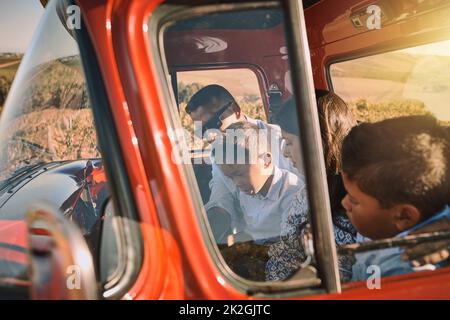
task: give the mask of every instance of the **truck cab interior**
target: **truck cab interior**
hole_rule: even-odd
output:
[[[372,1],[350,0],[337,2],[324,0],[320,1],[303,1],[306,27],[315,89],[325,89],[335,93],[344,100],[351,109],[359,123],[379,121],[402,116],[432,114],[445,126],[450,119],[450,112],[446,102],[450,96],[450,79],[443,70],[450,68],[450,24],[446,18],[450,12],[450,5],[445,1],[420,1],[412,0],[390,1],[377,1],[375,9]],[[284,103],[294,96],[289,53],[292,49],[287,40],[286,25],[287,19],[279,7],[266,4],[256,8],[243,7],[230,11],[216,12],[194,7],[190,13],[192,18],[173,16],[173,21],[164,25],[161,46],[181,125],[184,130],[200,195],[204,206],[210,201],[212,172],[210,157],[211,147],[208,143],[195,141],[193,120],[185,109],[191,97],[202,88],[212,84],[222,85],[232,94],[242,110],[248,117],[277,125],[275,117]],[[214,223],[222,224],[224,220],[210,221],[214,230]]]

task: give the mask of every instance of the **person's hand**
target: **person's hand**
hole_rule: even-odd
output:
[[[422,243],[406,249],[402,256],[402,260],[410,261],[413,267],[419,267],[428,264],[436,264],[447,260],[450,256],[450,239],[446,240],[432,242]],[[438,221],[411,233],[411,235],[423,233],[443,231],[450,231],[450,219],[446,218]]]
[[[239,232],[235,234],[231,235],[228,243],[230,246],[234,245],[245,244],[253,241],[253,239],[250,234],[249,234],[245,232]]]

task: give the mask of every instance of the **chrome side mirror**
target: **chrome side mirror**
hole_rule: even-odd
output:
[[[93,261],[90,251],[81,233],[74,224],[63,216],[57,208],[45,203],[37,203],[26,213],[26,222],[28,231],[29,253],[29,268],[31,284],[30,289],[30,295],[32,299],[44,300],[63,299],[92,300],[98,298],[98,290]]]

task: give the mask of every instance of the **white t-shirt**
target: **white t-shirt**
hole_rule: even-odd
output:
[[[215,207],[219,207],[224,209],[231,215],[232,221],[232,226],[236,232],[244,231],[251,235],[254,240],[270,239],[279,236],[281,231],[281,223],[283,215],[287,213],[289,206],[295,195],[305,184],[303,176],[300,175],[289,159],[283,156],[283,141],[281,137],[281,130],[279,126],[264,123],[263,121],[247,119],[250,122],[257,124],[260,129],[272,130],[272,134],[279,136],[279,150],[272,150],[274,162],[274,177],[271,186],[265,198],[258,195],[249,195],[240,191],[235,185],[232,180],[224,175],[216,164],[212,161],[212,178],[209,184],[211,192],[210,200],[205,206],[206,210]]]

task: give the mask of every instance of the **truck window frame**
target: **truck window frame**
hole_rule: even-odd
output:
[[[238,290],[248,295],[260,297],[278,297],[307,296],[327,293],[337,293],[341,292],[336,252],[326,178],[319,124],[313,84],[311,65],[302,5],[294,0],[281,4],[277,1],[213,4],[207,2],[183,7],[182,1],[172,1],[168,4],[161,4],[150,20],[148,31],[149,49],[154,56],[158,57],[156,68],[159,75],[163,98],[165,106],[164,110],[167,124],[170,128],[179,128],[177,102],[174,97],[171,78],[165,57],[163,36],[165,28],[170,24],[183,18],[199,16],[207,13],[266,8],[280,8],[284,14],[287,33],[286,38],[289,48],[291,65],[294,71],[302,73],[298,80],[296,74],[293,78],[295,92],[301,93],[296,95],[297,103],[305,107],[299,110],[299,125],[306,130],[302,136],[302,144],[309,198],[313,219],[316,253],[318,259],[319,273],[322,283],[319,287],[303,286],[295,281],[275,283],[249,281],[234,274],[223,259],[216,245],[209,226],[192,166],[182,166],[181,170],[190,186],[190,198],[194,206],[203,237],[211,257],[219,271],[230,284]]]
[[[95,126],[102,155],[102,160],[108,180],[108,185],[115,210],[116,220],[119,235],[118,244],[120,248],[119,252],[121,255],[118,270],[115,270],[114,277],[105,283],[101,283],[99,294],[102,299],[120,299],[129,291],[134,284],[139,274],[143,261],[143,241],[137,212],[129,179],[126,170],[123,155],[119,141],[106,89],[94,47],[82,14],[81,17],[81,28],[75,30],[75,39],[77,43],[94,119]],[[73,4],[75,0],[68,0],[69,4]],[[100,250],[96,259],[100,261]],[[99,274],[96,281],[100,281]]]

